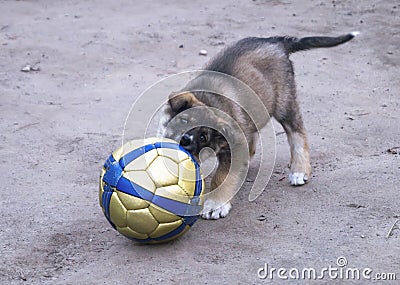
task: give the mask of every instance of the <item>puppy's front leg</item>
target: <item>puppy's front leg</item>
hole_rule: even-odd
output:
[[[230,201],[234,195],[237,187],[238,187],[237,183],[237,176],[232,173],[229,174],[231,162],[231,156],[229,155],[219,156],[219,164],[215,174],[212,179],[211,186],[211,191],[207,195],[202,214],[202,218],[207,219],[217,219],[221,218],[226,217],[232,207]]]

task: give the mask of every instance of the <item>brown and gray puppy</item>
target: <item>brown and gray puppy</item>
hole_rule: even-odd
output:
[[[285,37],[258,38],[252,37],[243,39],[229,46],[219,53],[205,66],[205,70],[220,72],[235,77],[250,87],[258,96],[268,111],[283,127],[287,135],[291,153],[289,180],[291,185],[303,185],[310,179],[311,169],[307,138],[296,96],[296,88],[292,63],[289,58],[290,53],[315,48],[332,47],[345,43],[359,33],[355,32],[349,34],[336,37],[307,37],[303,38]],[[185,90],[170,95],[165,115],[164,132],[165,136],[180,141],[181,145],[197,157],[203,148],[210,147],[215,151],[219,164],[211,182],[211,190],[218,188],[228,175],[235,147],[228,144],[229,138],[235,142],[235,128],[225,120],[211,110],[201,107],[211,107],[226,113],[235,120],[246,138],[250,155],[254,155],[257,135],[257,129],[247,112],[237,105],[234,101],[213,92],[197,91],[196,86],[201,84],[205,76],[200,75],[189,83]],[[208,219],[216,219],[227,216],[231,208],[230,200],[237,186],[235,179],[230,179],[229,184],[205,201],[202,217]],[[178,120],[185,123],[191,119],[184,111],[197,106],[201,114],[198,117],[213,121],[213,125],[222,125],[221,128],[210,128],[208,123],[203,126],[197,126],[182,135],[178,126],[168,129],[168,122],[182,115]]]

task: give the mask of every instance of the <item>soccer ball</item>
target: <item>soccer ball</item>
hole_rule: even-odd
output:
[[[105,216],[112,226],[123,235],[135,241],[146,243],[156,243],[165,242],[176,238],[183,234],[194,224],[202,210],[203,201],[202,196],[205,183],[201,175],[199,165],[191,155],[175,141],[163,138],[149,138],[149,139],[129,141],[112,153],[103,166],[100,177],[99,194],[99,202]]]

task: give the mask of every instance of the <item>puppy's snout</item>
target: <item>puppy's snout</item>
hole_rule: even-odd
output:
[[[192,143],[192,138],[193,140],[192,136],[191,136],[187,134],[183,135],[183,136],[180,141],[180,145],[187,149]]]

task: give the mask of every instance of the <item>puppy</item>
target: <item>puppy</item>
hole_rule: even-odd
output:
[[[243,105],[238,103],[224,95],[224,91],[232,93],[244,103],[247,98],[240,88],[235,88],[235,84],[222,82],[214,72],[223,73],[239,80],[249,87],[255,92],[263,106],[283,127],[286,133],[291,153],[289,180],[290,184],[296,186],[305,184],[310,179],[311,169],[308,144],[306,133],[296,97],[296,88],[292,63],[289,58],[291,53],[315,48],[332,47],[345,43],[358,34],[354,32],[349,34],[336,37],[307,37],[303,38],[283,37],[258,38],[254,37],[245,38],[229,46],[216,55],[205,67],[203,72],[189,82],[183,90],[170,95],[165,112],[164,122],[161,127],[164,136],[177,140],[187,150],[197,157],[202,149],[208,147],[214,150],[218,160],[218,166],[212,179],[210,195],[205,202],[202,217],[206,219],[216,219],[227,216],[231,208],[230,200],[240,185],[238,177],[240,172],[247,167],[248,161],[243,162],[242,169],[231,169],[233,159],[235,155],[235,150],[246,148],[250,157],[254,155],[257,135],[260,128],[268,122],[269,117],[258,122],[249,116],[248,110],[244,110]],[[182,130],[189,121],[192,125],[191,129],[182,134]],[[258,102],[248,102],[251,109],[259,107]],[[243,134],[244,140],[238,140],[239,133]],[[215,93],[206,90],[221,90]],[[220,114],[227,114],[230,120]],[[196,110],[188,114],[188,110]],[[234,173],[228,178],[230,172]],[[171,124],[172,120],[177,123]]]

